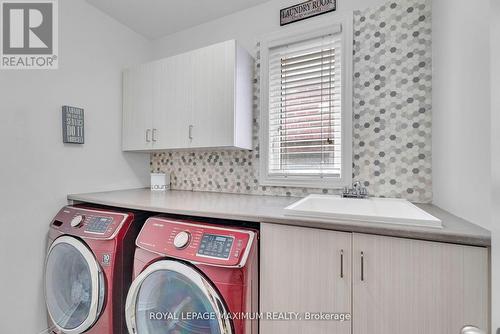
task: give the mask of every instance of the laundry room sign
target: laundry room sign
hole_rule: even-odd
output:
[[[78,144],[84,144],[84,109],[68,106],[62,106],[62,123],[63,143]]]
[[[330,12],[335,11],[337,6],[337,0],[311,0],[296,5],[285,8],[280,11],[280,25],[282,26],[316,16]]]

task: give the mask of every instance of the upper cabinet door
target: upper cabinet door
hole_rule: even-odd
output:
[[[247,51],[238,46],[236,41],[232,40],[160,60],[125,71],[124,76],[124,106],[123,149],[151,151],[174,149],[205,148],[233,148],[252,149],[252,112],[253,108],[252,91],[253,60]]]
[[[298,312],[303,319],[290,321],[276,320],[260,320],[260,334],[351,334],[351,321],[321,320],[306,320],[306,313],[326,314],[341,313],[351,314],[351,247],[352,235],[348,233],[261,223],[260,290],[260,310],[264,315],[268,312]]]
[[[153,101],[153,78],[154,66],[151,64],[145,64],[124,71],[123,76],[123,125],[122,142],[123,150],[128,151],[148,150],[152,148],[152,123]]]
[[[192,79],[193,99],[192,148],[233,146],[234,144],[235,75],[236,57],[236,46],[235,41],[227,41],[191,52],[192,60],[193,75]]]
[[[452,334],[459,333],[464,325],[473,325],[488,333],[488,256],[486,248],[475,247],[370,235],[354,234],[353,242],[353,334],[418,334],[435,333]]]
[[[154,103],[153,112],[153,149],[171,149],[186,148],[190,146],[191,142],[189,138],[189,127],[192,123],[193,84],[192,81],[193,71],[191,57],[190,53],[164,59],[155,63],[155,67],[153,90],[153,99]]]

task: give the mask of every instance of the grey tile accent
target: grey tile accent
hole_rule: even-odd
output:
[[[432,201],[431,140],[431,81],[432,77],[431,36],[431,8],[429,0],[393,1],[379,8],[354,12],[354,85],[353,178],[365,181],[370,193],[388,197],[401,197],[418,202],[428,202]]]
[[[406,0],[391,2],[377,8],[354,12],[354,48],[353,179],[364,181],[371,195],[390,197],[403,197],[415,202],[428,202],[432,201],[431,156],[431,16],[430,0]],[[312,189],[260,186],[258,181],[259,151],[259,77],[259,58],[255,65],[253,134],[254,151],[225,150],[221,151],[175,151],[151,154],[151,170],[157,172],[171,172],[172,189],[269,195],[302,196],[313,193],[339,193],[333,189]]]

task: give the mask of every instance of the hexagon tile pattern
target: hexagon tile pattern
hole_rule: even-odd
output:
[[[431,157],[431,15],[431,7],[428,1],[390,2],[379,8],[354,13],[354,50],[353,111],[354,117],[353,140],[353,178],[364,181],[371,193],[387,197],[403,197],[416,202],[428,202],[432,200]]]
[[[383,197],[397,197],[406,198],[414,202],[428,202],[432,201],[431,166],[431,9],[429,0],[405,0],[390,2],[380,7],[354,12],[354,73],[353,88],[354,92],[353,125],[353,175],[355,180],[363,181],[372,195]],[[253,133],[254,151],[227,150],[207,151],[173,151],[151,154],[151,170],[155,172],[171,172],[172,189],[268,195],[301,196],[313,193],[336,194],[339,190],[260,186],[258,181],[259,151],[258,135],[259,131],[259,54],[257,45],[257,58],[255,68]]]

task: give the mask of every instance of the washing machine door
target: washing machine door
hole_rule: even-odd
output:
[[[49,249],[46,260],[45,275],[45,296],[48,313],[53,324],[59,331],[70,334],[79,334],[89,329],[97,320],[102,310],[105,293],[105,285],[103,273],[93,254],[85,244],[77,239],[69,236],[62,236],[55,240]]]
[[[129,333],[135,334],[232,334],[232,327],[223,300],[211,283],[197,270],[190,266],[180,262],[169,260],[163,260],[154,263],[146,268],[133,282],[128,294],[126,304],[126,319]]]

